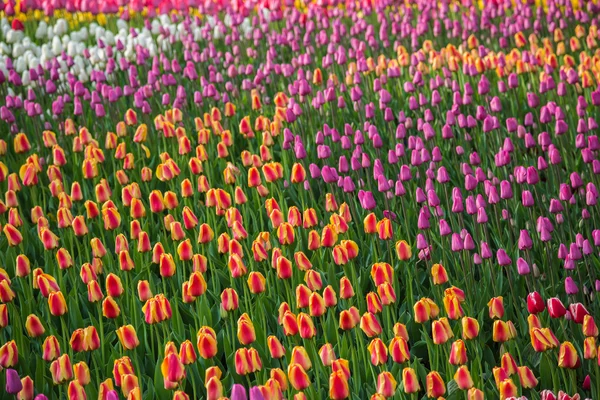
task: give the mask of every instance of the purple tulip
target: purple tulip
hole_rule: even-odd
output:
[[[6,386],[5,388],[7,393],[12,394],[16,394],[20,392],[23,388],[21,380],[17,371],[10,368],[6,370]]]

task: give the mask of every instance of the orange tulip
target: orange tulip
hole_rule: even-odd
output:
[[[454,379],[461,390],[467,390],[473,387],[473,381],[467,366],[464,365],[459,367],[454,376]]]
[[[306,372],[300,364],[290,364],[288,368],[288,379],[290,383],[295,390],[300,391],[305,389],[309,387],[311,382]]]
[[[414,369],[408,367],[403,369],[402,373],[402,377],[404,389],[405,393],[409,394],[418,392],[420,389],[420,387],[417,375]]]
[[[341,371],[331,373],[329,380],[329,398],[336,400],[340,400],[348,398],[349,394],[350,395],[348,382],[345,376]]]
[[[560,346],[558,360],[558,366],[561,368],[567,368],[572,369],[576,368],[580,364],[580,360],[576,350],[572,343],[565,341]]]
[[[256,340],[256,336],[253,324],[248,314],[244,312],[240,317],[237,322],[237,335],[239,342],[243,345],[247,345],[252,343]]]
[[[50,370],[54,384],[60,384],[69,380],[73,379],[73,374],[70,359],[68,355],[64,354],[56,360],[51,363]]]
[[[446,392],[446,387],[444,382],[440,374],[436,371],[432,371],[427,375],[426,380],[427,396],[431,398],[437,398],[443,396]]]
[[[61,291],[57,291],[59,292],[54,292],[49,294],[48,300],[48,304],[50,312],[53,316],[61,316],[67,312],[68,308],[64,297]]]
[[[42,323],[38,317],[34,314],[31,314],[27,317],[25,325],[28,335],[33,338],[38,337],[44,334],[45,329]]]
[[[132,350],[139,345],[139,341],[135,330],[132,325],[126,325],[118,328],[116,332],[120,342],[122,346],[125,350]]]

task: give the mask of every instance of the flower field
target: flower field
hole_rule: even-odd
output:
[[[483,1],[427,0],[299,1],[6,0],[0,4],[0,374],[0,399],[228,399],[232,400],[327,399],[600,399],[600,364],[597,320],[600,309],[600,138],[600,6],[594,1]]]

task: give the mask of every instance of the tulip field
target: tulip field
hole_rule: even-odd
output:
[[[0,11],[0,399],[38,400],[197,399],[261,400],[508,399],[600,399],[600,357],[598,320],[600,311],[600,3],[589,0],[183,0],[1,0]]]

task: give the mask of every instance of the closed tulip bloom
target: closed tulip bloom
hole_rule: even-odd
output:
[[[239,306],[239,300],[237,292],[231,288],[225,288],[221,294],[221,308],[226,311],[232,311],[236,310]]]
[[[349,299],[353,297],[354,295],[354,290],[350,281],[347,277],[343,276],[340,280],[340,298],[345,299]]]
[[[317,332],[312,319],[311,316],[305,313],[299,313],[297,317],[297,323],[300,336],[304,339],[309,339],[315,336]]]
[[[230,395],[231,400],[247,400],[247,395],[246,390],[243,385],[238,384],[234,384],[232,387],[231,396]]]
[[[28,258],[25,255],[21,254],[17,256],[16,261],[15,272],[16,276],[20,277],[24,277],[29,275],[31,271],[30,262]]]
[[[511,339],[511,335],[509,325],[505,321],[499,320],[495,320],[493,326],[493,340],[496,342],[502,343],[507,341]]]
[[[464,316],[464,312],[461,305],[459,299],[455,296],[451,294],[444,296],[443,301],[444,306],[449,319],[456,320]]]
[[[370,354],[371,362],[374,366],[385,364],[387,361],[388,356],[386,347],[382,340],[378,338],[374,338],[368,346],[368,350]]]
[[[208,224],[204,223],[199,227],[198,243],[203,244],[204,244],[208,243],[213,240],[214,237],[214,233],[212,229]]]
[[[44,334],[45,329],[42,323],[39,319],[35,314],[31,314],[27,317],[25,325],[28,335],[33,338],[38,337]]]
[[[453,365],[461,365],[466,364],[468,360],[467,356],[467,352],[465,344],[462,340],[459,339],[452,343],[450,354],[448,362]]]
[[[320,273],[312,269],[305,272],[304,279],[305,283],[306,283],[310,290],[315,291],[321,290],[323,284],[322,279]]]
[[[551,318],[562,318],[566,313],[566,309],[562,302],[559,299],[555,297],[547,300],[547,307]]]
[[[118,328],[116,332],[120,342],[122,346],[125,350],[132,350],[139,345],[139,341],[135,330],[132,325],[126,325]]]
[[[23,238],[21,234],[17,228],[12,225],[8,223],[3,226],[3,231],[7,239],[9,246],[13,247],[18,245],[22,242]]]
[[[213,329],[209,327],[201,327],[197,334],[197,342],[198,354],[204,359],[209,359],[213,357],[217,354],[217,338],[215,333]]]
[[[352,329],[356,326],[357,322],[350,311],[348,310],[344,310],[340,312],[339,321],[339,328],[343,330],[348,330]]]
[[[251,293],[256,294],[263,293],[266,289],[266,280],[264,276],[260,272],[252,271],[248,277],[247,283]]]
[[[517,364],[511,354],[507,352],[502,355],[501,360],[501,366],[502,368],[509,376],[514,374],[517,373]]]
[[[185,376],[185,371],[184,366],[181,362],[177,354],[172,353],[165,356],[161,365],[161,372],[163,376],[165,387],[171,389],[177,386],[177,383],[181,381]]]
[[[526,389],[531,389],[537,386],[538,381],[531,369],[525,366],[520,366],[522,367],[518,367],[518,374],[521,386]]]
[[[441,344],[446,343],[452,336],[453,338],[453,333],[446,318],[441,318],[432,322],[432,336],[434,344]]]
[[[348,382],[342,371],[337,372],[333,372],[330,376],[329,383],[329,398],[336,400],[340,400],[348,398],[349,394],[350,395]]]
[[[222,398],[223,392],[223,387],[221,382],[219,378],[215,377],[211,377],[205,384],[207,392],[207,400],[217,400]]]
[[[334,351],[333,346],[332,344],[328,343],[324,344],[319,350],[319,356],[323,365],[326,366],[331,366],[331,365],[336,359],[337,358]]]
[[[60,356],[60,346],[56,337],[52,335],[47,336],[43,343],[42,348],[42,359],[48,362],[54,360]]]
[[[400,364],[404,363],[410,360],[410,354],[408,344],[406,340],[399,336],[395,336],[390,342],[388,347],[389,353],[393,361]]]
[[[584,341],[584,359],[592,359],[596,358],[597,354],[596,341],[594,337],[587,337]]]
[[[397,383],[392,374],[388,371],[384,371],[378,375],[377,382],[377,393],[387,398],[392,397],[395,393],[397,387]]]
[[[295,390],[300,391],[305,389],[309,387],[311,382],[306,372],[300,364],[290,364],[287,371],[288,375],[288,379],[290,383]]]
[[[537,314],[545,310],[545,304],[541,296],[538,292],[532,292],[528,294],[527,299],[527,304],[528,312],[531,314]]]
[[[314,230],[311,230],[308,235],[308,246],[307,244],[308,249],[314,251],[320,248],[321,246],[321,238],[318,232]]]
[[[372,234],[377,233],[377,218],[375,214],[371,213],[367,215],[363,221],[364,228],[364,232],[367,234]]]
[[[498,388],[500,393],[500,400],[504,400],[508,398],[513,398],[518,395],[518,391],[517,387],[513,381],[509,378],[504,380],[500,383]]]
[[[96,329],[94,326],[90,326],[82,329],[77,329],[73,332],[70,340],[70,344],[73,350],[77,352],[88,351],[92,351],[98,349],[100,346],[100,340]]]
[[[599,331],[594,319],[591,315],[585,315],[583,321],[582,328],[584,336],[589,337],[596,337],[599,335]]]
[[[414,369],[408,367],[403,369],[402,374],[402,379],[404,388],[404,392],[408,394],[416,393],[420,390],[420,386],[417,375]]]
[[[443,396],[446,392],[446,386],[440,374],[436,371],[431,371],[426,378],[426,382],[427,396],[431,398],[437,398]]]
[[[90,373],[88,365],[83,361],[80,362],[73,365],[73,369],[74,379],[78,381],[84,386],[89,384],[91,379],[90,377]]]
[[[0,281],[0,301],[6,303],[8,303],[12,301],[15,297],[15,293],[10,286],[10,282],[7,279]]]
[[[248,314],[244,312],[240,317],[237,322],[237,335],[239,342],[243,345],[247,345],[252,343],[256,340],[256,336],[253,324]]]
[[[69,382],[67,393],[70,400],[85,400],[87,397],[85,390],[82,384],[77,380],[72,380],[74,381]]]
[[[388,218],[384,218],[378,222],[376,226],[376,227],[380,240],[389,240],[393,238],[393,228],[391,222]]]
[[[558,366],[561,368],[567,368],[572,369],[577,368],[580,362],[579,357],[575,348],[571,342],[565,341],[560,346],[558,358]]]
[[[504,313],[504,308],[502,295],[498,297],[495,297],[491,299],[488,303],[489,315],[491,319],[496,319],[496,318],[500,319],[503,317]]]
[[[396,241],[395,249],[396,247],[396,252],[397,256],[400,261],[406,261],[410,259],[412,255],[412,251],[410,246],[405,240],[401,240],[397,242]]]
[[[116,298],[122,295],[124,289],[121,280],[116,274],[110,273],[106,279],[106,286],[107,294],[112,297]]]
[[[473,318],[469,317],[463,317],[461,321],[462,327],[462,336],[464,340],[469,340],[473,339],[477,337],[479,333],[479,324],[477,320]]]
[[[369,313],[376,314],[381,312],[383,308],[381,301],[376,293],[372,292],[371,292],[366,295],[367,310],[368,308]]]
[[[288,390],[288,384],[287,377],[285,373],[282,369],[278,368],[273,368],[270,372],[270,380],[274,380],[279,390],[284,391]]]
[[[100,287],[99,283],[95,280],[91,280],[87,285],[88,293],[88,301],[94,303],[92,302],[97,302],[103,299],[104,296]]]
[[[62,292],[58,291],[59,292],[54,292],[49,294],[48,300],[48,304],[50,312],[54,316],[61,316],[65,314],[68,310],[66,302]]]
[[[50,370],[53,382],[55,385],[60,384],[67,381],[72,379],[73,375],[70,358],[66,353],[56,360],[52,362],[50,366]]]
[[[545,333],[543,329],[538,328],[534,328],[530,330],[531,345],[536,352],[543,352],[551,348],[555,347],[548,336]]]
[[[159,271],[162,278],[169,278],[174,275],[176,270],[176,266],[173,258],[171,254],[165,253],[161,255],[159,263]]]
[[[18,362],[18,349],[15,341],[11,340],[6,343],[0,347],[0,367],[7,368],[15,366]]]
[[[206,291],[207,287],[207,284],[202,273],[197,271],[191,273],[189,281],[188,290],[189,295],[196,297],[203,295]]]
[[[337,242],[338,238],[338,234],[336,229],[334,225],[329,224],[324,227],[322,233],[320,242],[323,247],[330,248],[334,247]]]
[[[371,337],[378,336],[382,331],[381,325],[374,314],[369,312],[363,314],[360,320],[360,327],[367,337]]]
[[[295,346],[292,350],[290,361],[291,365],[295,363],[301,365],[306,372],[312,368],[312,363],[310,358],[305,348],[301,346]]]
[[[454,376],[454,379],[461,390],[467,390],[473,387],[473,381],[470,373],[466,365],[462,365],[464,366],[459,367]]]
[[[483,391],[479,389],[473,387],[467,391],[467,396],[468,400],[484,400],[485,396]]]
[[[277,337],[271,335],[267,339],[267,346],[268,346],[271,357],[277,359],[282,358],[285,354],[285,349]]]
[[[413,307],[414,317],[414,321],[419,324],[421,324],[429,320],[431,315],[431,311],[429,306],[427,302],[425,302],[421,299],[415,303]]]
[[[21,388],[17,398],[20,400],[33,400],[35,391],[34,387],[34,383],[31,377],[26,376],[21,379],[22,390]],[[47,400],[46,398],[37,400]],[[39,394],[36,398],[40,396]]]
[[[441,285],[447,282],[448,282],[448,276],[446,271],[444,267],[440,264],[435,263],[432,267],[431,270],[432,280],[435,285]]]
[[[103,300],[102,305],[102,313],[104,317],[109,319],[113,319],[117,318],[120,314],[120,308],[114,298],[110,296],[108,296]]]

